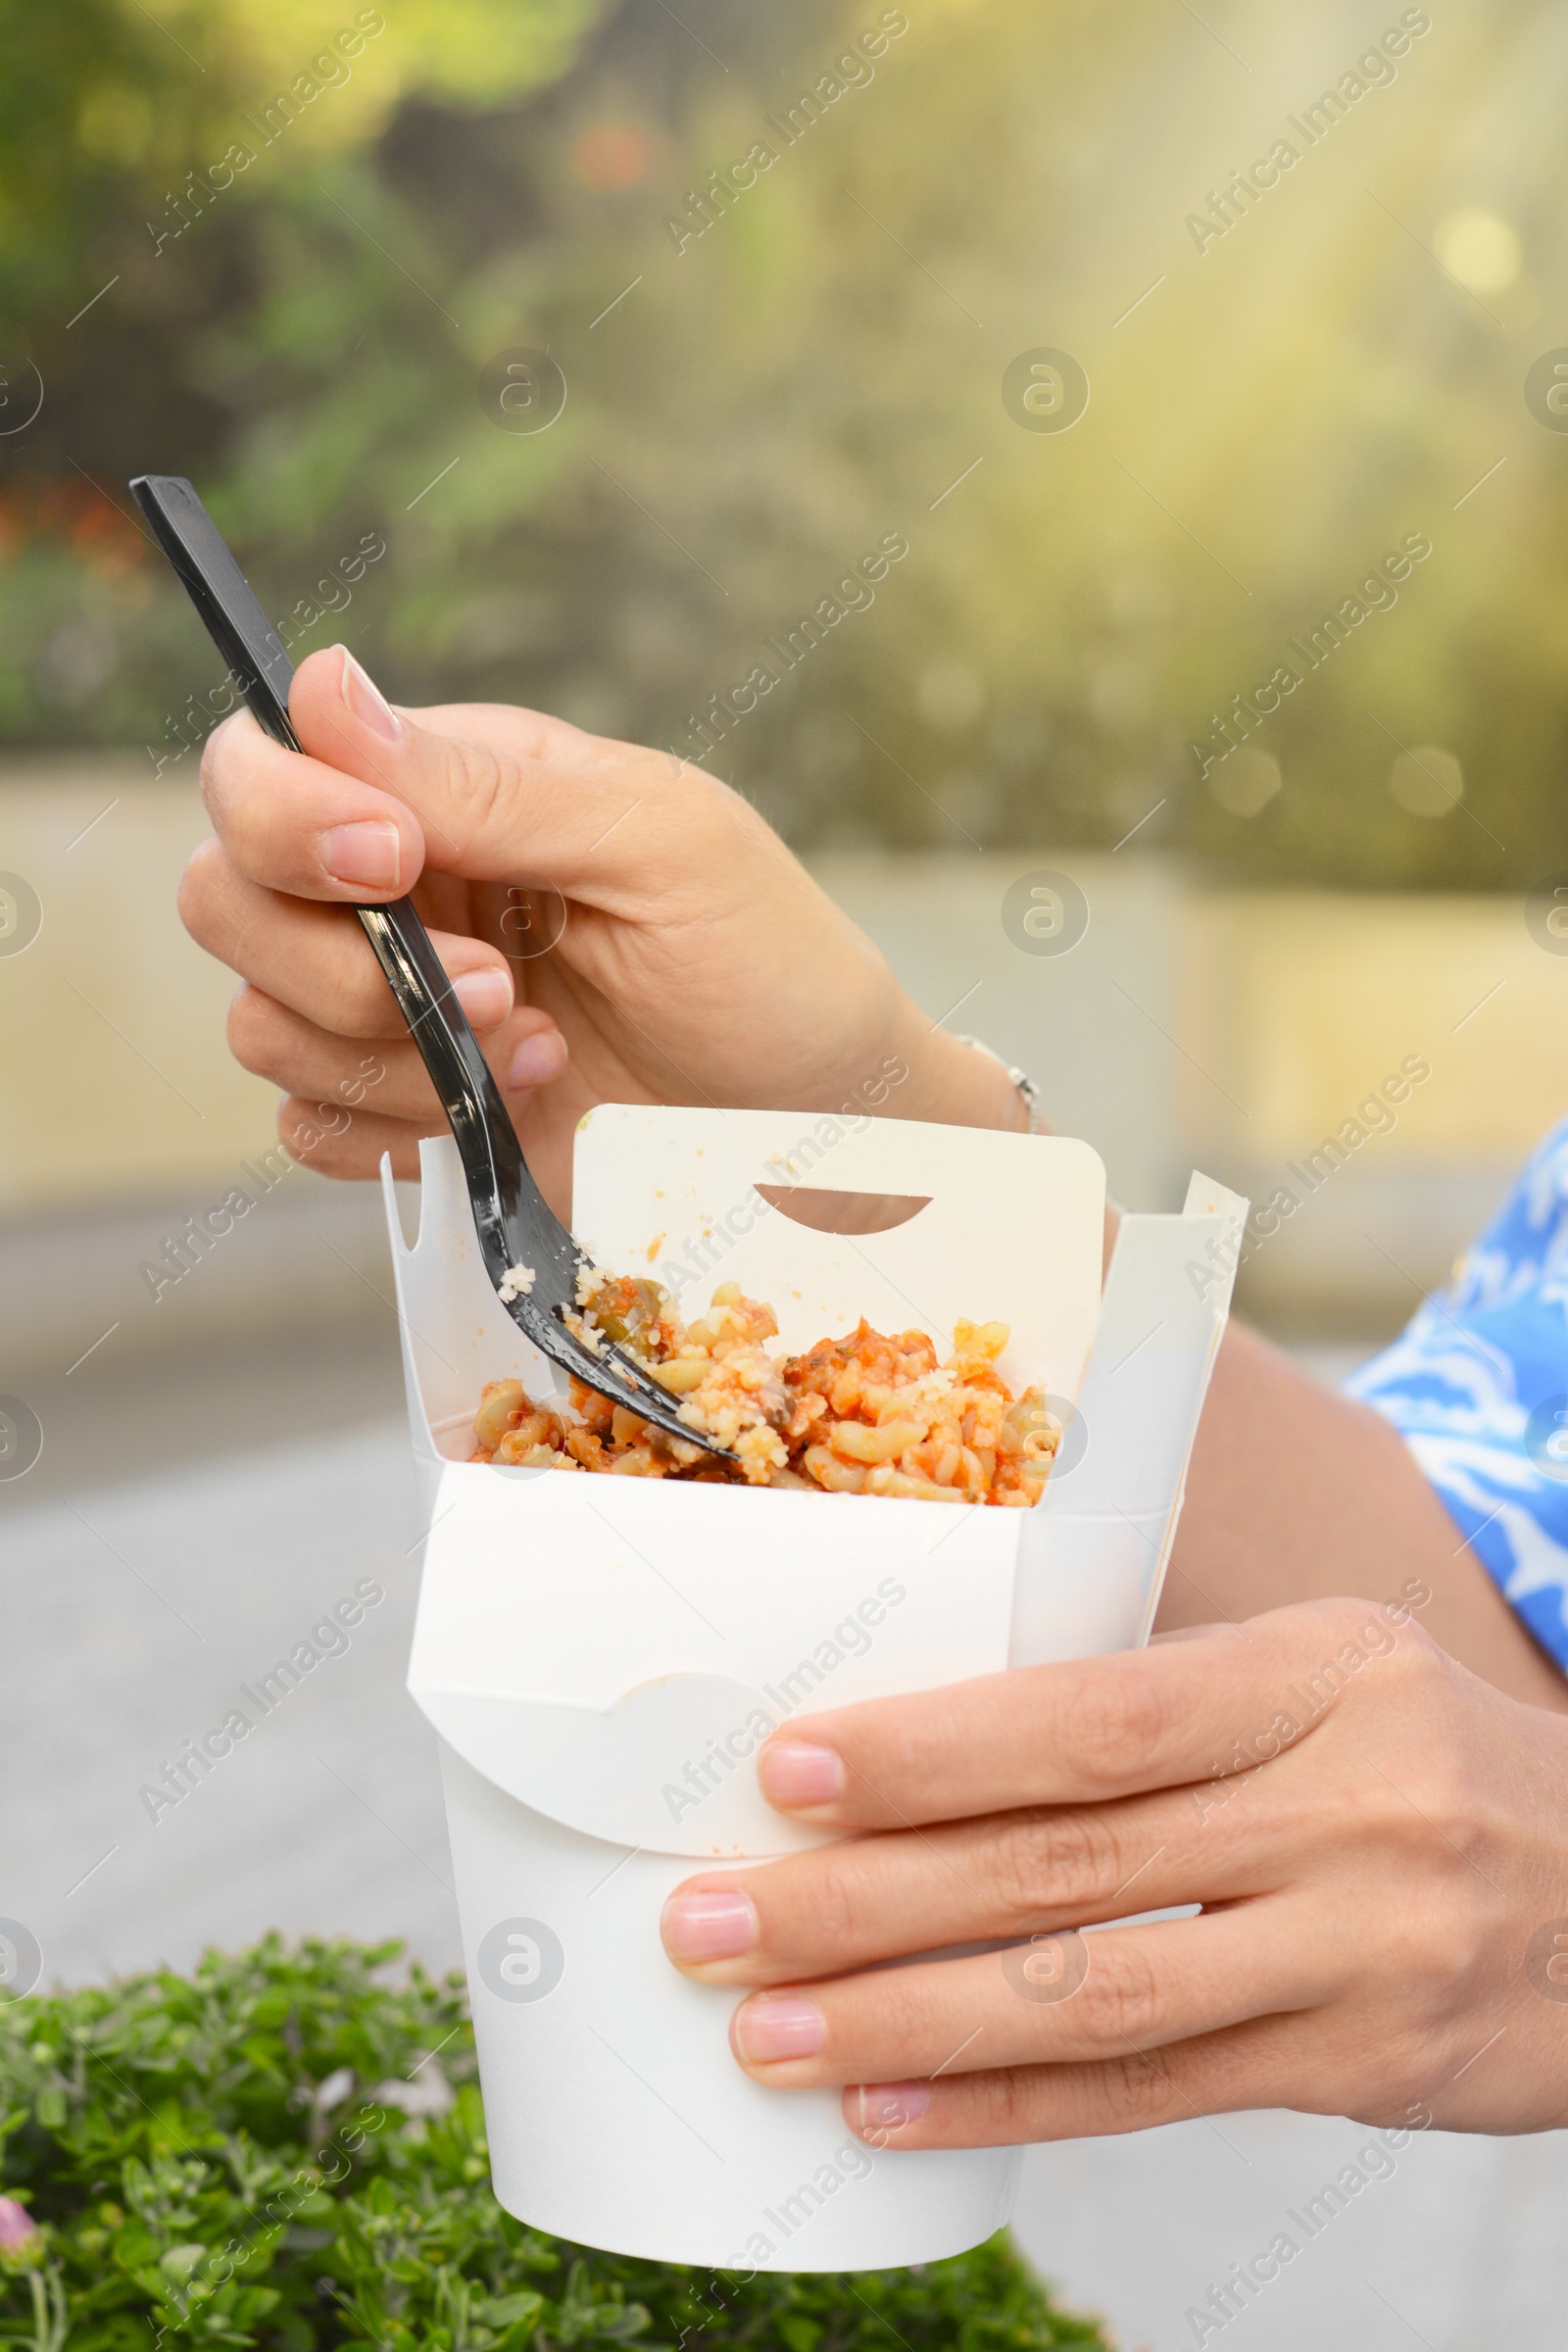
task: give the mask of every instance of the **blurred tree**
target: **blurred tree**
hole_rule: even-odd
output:
[[[0,727],[23,738],[138,733],[166,751],[178,745],[183,630],[125,499],[125,477],[144,468],[186,471],[217,489],[246,439],[265,436],[284,391],[314,416],[301,456],[304,481],[367,512],[352,471],[360,451],[325,398],[350,346],[363,353],[373,329],[387,328],[415,353],[432,341],[421,316],[404,324],[369,231],[354,226],[332,185],[410,93],[488,106],[560,75],[604,0],[409,0],[391,24],[376,7],[343,8],[335,25],[302,0],[170,0],[157,19],[130,0],[81,0],[64,13],[40,0],[0,1],[0,565],[8,659],[0,668]],[[352,373],[352,413],[381,427],[398,402],[396,370],[381,367],[379,343]],[[285,575],[293,585],[311,542],[297,503],[271,516],[278,539],[303,541]],[[336,283],[316,270],[342,261]]]
[[[12,559],[0,572],[0,726],[16,740],[180,741],[184,699],[214,676],[177,600],[109,499],[142,466],[192,472],[302,649],[342,631],[398,696],[524,699],[709,760],[802,843],[866,839],[943,847],[1177,842],[1235,870],[1298,879],[1503,888],[1568,860],[1563,815],[1566,436],[1524,404],[1526,370],[1554,338],[1544,293],[1568,261],[1563,160],[1549,102],[1568,37],[1543,0],[1463,0],[1373,74],[1348,14],[1311,26],[1244,0],[1219,43],[1186,15],[1133,0],[1112,29],[1087,0],[928,0],[917,13],[825,0],[767,15],[739,0],[626,0],[592,24],[589,0],[402,9],[246,171],[156,250],[146,212],[323,52],[316,9],[206,0],[159,16],[84,0],[62,45],[37,0],[0,0],[25,71],[7,81],[5,202],[41,190],[0,282],[14,352],[41,367],[49,395],[37,423],[0,445]],[[566,376],[565,410],[547,431],[513,432],[478,394],[485,364],[517,347],[547,352]],[[1041,348],[1070,352],[1091,392],[1070,431],[1027,429],[1006,370]],[[1284,134],[1300,150],[1294,170],[1205,240],[1189,227],[1247,156]],[[1286,131],[1325,81],[1360,84],[1329,135]],[[1411,533],[1432,546],[1388,592],[1361,587]],[[1399,786],[1426,745],[1457,800]],[[388,547],[343,599],[340,565],[368,533]],[[1272,714],[1253,695],[1285,663],[1299,677]]]

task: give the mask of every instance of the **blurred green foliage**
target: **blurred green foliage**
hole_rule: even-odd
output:
[[[1370,24],[1238,0],[1214,20],[1129,0],[1112,24],[1087,0],[815,0],[766,13],[750,0],[431,0],[398,9],[270,142],[255,126],[361,13],[300,0],[172,0],[151,18],[130,0],[0,0],[0,343],[11,417],[46,388],[37,419],[0,436],[0,738],[149,745],[148,773],[199,737],[216,667],[123,508],[131,471],[190,472],[300,654],[343,634],[398,699],[518,700],[709,759],[800,844],[946,848],[1162,844],[1266,878],[1495,889],[1568,863],[1559,777],[1568,744],[1568,436],[1523,396],[1528,369],[1562,337],[1568,223],[1558,112],[1568,32],[1546,0],[1469,0]],[[567,381],[565,411],[546,431],[510,432],[478,394],[485,363],[518,347],[548,352]],[[1070,432],[1026,430],[1002,398],[1008,364],[1042,347],[1071,352],[1092,389]],[[1214,196],[1283,137],[1298,159],[1213,235]],[[1359,585],[1413,531],[1433,550],[1375,611]],[[1289,648],[1351,600],[1366,613],[1314,668]],[[1250,738],[1220,762],[1212,721],[1240,697]],[[1283,662],[1301,679],[1271,716],[1251,697]],[[893,534],[909,550],[875,581],[850,568]],[[1342,93],[1332,125],[1309,137],[1301,117],[1325,88]],[[212,168],[238,137],[256,157],[216,189]],[[368,538],[387,550],[350,582],[342,566]],[[1355,73],[1384,28],[1398,56]]]
[[[156,2352],[157,2346],[268,2347],[277,2352],[371,2342],[388,2352],[541,2352],[579,2344],[659,2352],[750,2344],[760,2352],[877,2352],[895,2338],[913,2352],[1034,2352],[1105,2342],[1096,2326],[1059,2315],[1003,2239],[920,2270],[833,2275],[715,2273],[603,2254],[543,2235],[501,2211],[492,2194],[470,2030],[456,1981],[438,1984],[416,1967],[401,1984],[385,1981],[398,1947],[311,1940],[290,1953],[273,1936],[240,1956],[208,1955],[189,1979],[168,1971],[54,1997],[0,2001],[0,2182],[12,2204],[0,2210],[0,2344],[51,2352]]]

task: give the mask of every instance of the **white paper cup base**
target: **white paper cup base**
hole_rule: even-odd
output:
[[[1008,2220],[1019,2162],[1015,2149],[908,2152],[866,2146],[845,2125],[837,2091],[771,2091],[750,2081],[728,2051],[727,2025],[740,1993],[684,1980],[664,1957],[658,1923],[665,1897],[694,1868],[689,1858],[634,1852],[573,1832],[509,1796],[443,1746],[443,1777],[498,2202],[532,2228],[616,2253],[732,2271],[873,2270],[940,2258],[979,2244]]]

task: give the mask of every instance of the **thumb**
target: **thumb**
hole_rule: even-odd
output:
[[[471,736],[422,725],[407,710],[395,710],[345,647],[335,646],[311,655],[294,675],[289,698],[290,716],[303,748],[313,758],[391,795],[413,814],[425,836],[425,859],[443,871],[474,881],[513,876],[525,864],[533,878],[566,890],[583,854],[624,810],[628,796],[620,763],[602,755],[618,750],[526,710],[486,709],[472,712],[483,728]]]

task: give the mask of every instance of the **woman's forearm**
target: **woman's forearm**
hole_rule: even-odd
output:
[[[1431,1638],[1494,1686],[1528,1702],[1568,1712],[1568,1681],[1529,1636],[1433,1492],[1398,1434],[1376,1413],[1326,1389],[1245,1327],[1232,1324],[1222,1345],[1194,1451],[1187,1494],[1156,1631],[1245,1617],[1292,1602],[1341,1594],[1388,1600],[1408,1578],[1422,1579],[1434,1595],[1419,1616]]]

